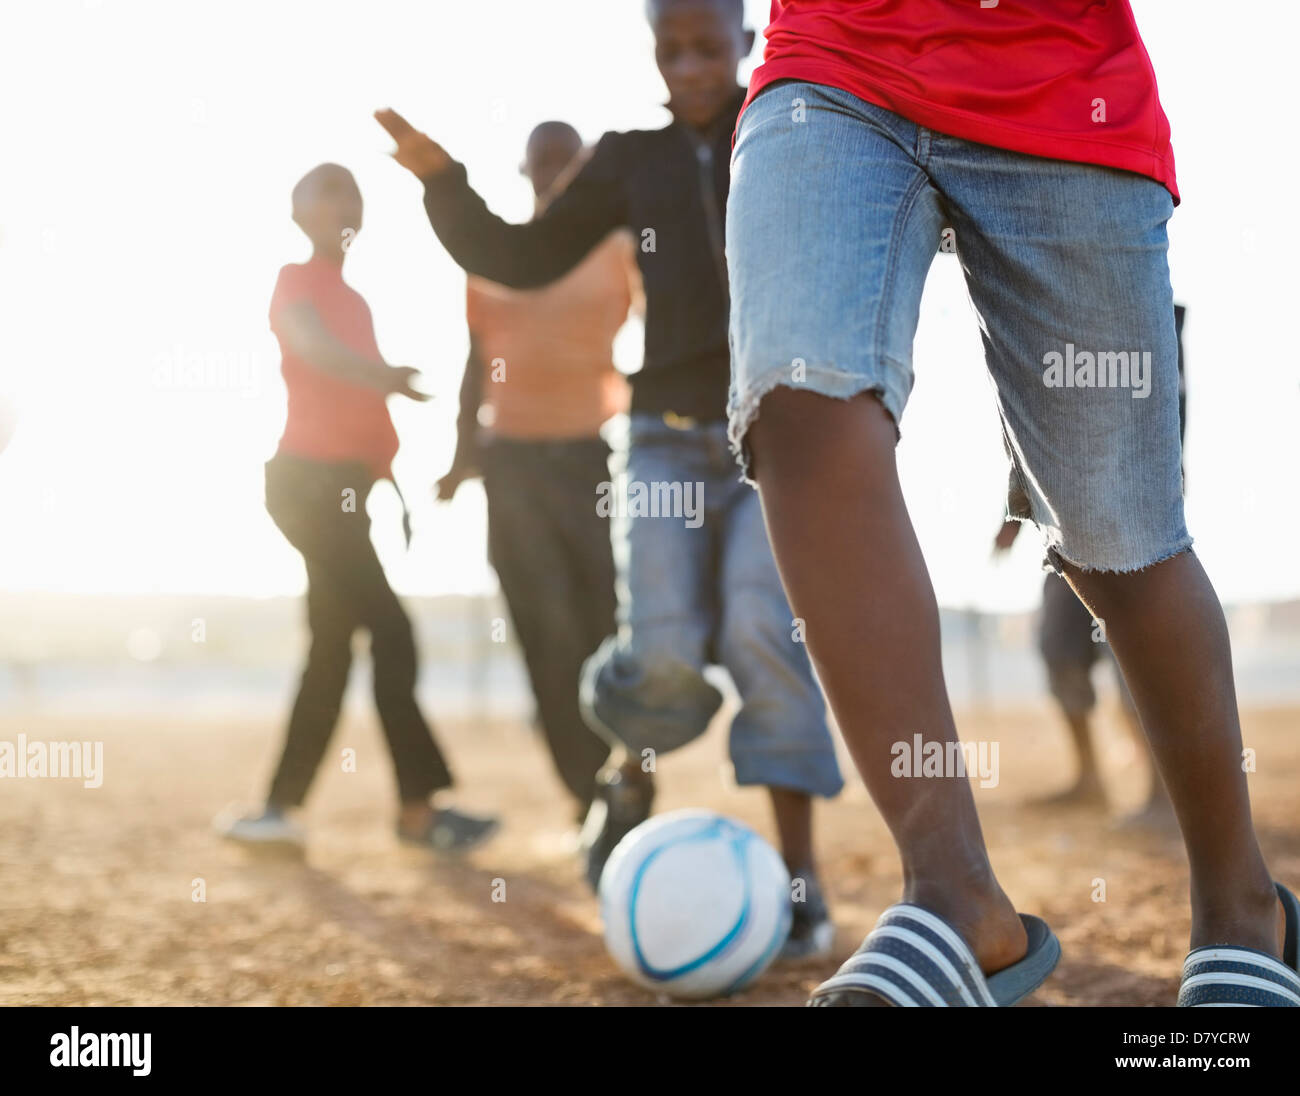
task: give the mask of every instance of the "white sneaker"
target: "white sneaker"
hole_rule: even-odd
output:
[[[305,849],[305,837],[301,829],[278,810],[267,808],[258,814],[233,817],[227,813],[218,817],[215,823],[218,832],[227,839],[247,847],[287,853],[301,854]]]

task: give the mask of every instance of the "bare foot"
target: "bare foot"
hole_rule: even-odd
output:
[[[1147,802],[1144,806],[1117,819],[1112,824],[1112,829],[1124,832],[1142,831],[1165,836],[1178,836],[1180,832],[1176,816],[1168,799],[1163,797],[1155,797]]]
[[[1107,799],[1104,788],[1099,781],[1085,779],[1077,782],[1066,790],[1049,796],[1031,800],[1028,805],[1032,808],[1073,808],[1106,809]]]

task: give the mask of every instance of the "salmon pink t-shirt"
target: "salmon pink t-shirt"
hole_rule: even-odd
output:
[[[280,342],[283,374],[288,393],[288,415],[278,452],[326,462],[361,461],[379,478],[391,477],[391,463],[398,450],[398,439],[382,392],[330,374],[293,353],[281,335],[280,320],[286,307],[303,300],[311,303],[327,330],[351,349],[378,361],[382,359],[376,343],[370,310],[363,297],[343,281],[340,265],[316,257],[305,263],[285,265],[280,272],[269,309],[270,326]]]
[[[628,409],[628,384],[613,362],[613,342],[642,293],[632,237],[626,230],[615,230],[568,273],[546,286],[527,290],[512,290],[473,276],[467,282],[467,320],[483,370],[483,402],[489,421],[485,424],[494,436],[519,440],[592,438],[607,419]]]
[[[1050,158],[1110,166],[1146,175],[1163,184],[1179,202],[1169,124],[1160,104],[1153,69],[1126,0],[884,0],[773,0],[763,64],[752,75],[748,102],[777,79],[796,79],[835,87],[936,131],[998,148]]]

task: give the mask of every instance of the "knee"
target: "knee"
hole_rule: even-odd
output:
[[[618,636],[610,637],[586,662],[598,694],[607,693],[635,694],[650,699],[660,696],[667,698],[690,690],[704,680],[702,675],[705,659],[703,644],[686,641],[684,637],[667,630],[640,628],[629,640]]]
[[[780,385],[762,397],[758,414],[750,428],[747,438],[754,464],[752,471],[757,480],[758,462],[764,461],[779,474],[798,476],[826,473],[826,461],[844,450],[843,440],[850,437],[855,453],[864,447],[883,456],[891,455],[899,437],[895,420],[882,402],[881,395],[873,390],[846,399],[829,396],[809,390]]]
[[[580,689],[580,706],[592,729],[607,731],[614,740],[635,751],[649,747],[662,752],[678,748],[701,735],[722,703],[722,694],[703,676],[703,650],[685,646],[679,650],[659,642],[627,642],[626,637],[610,637],[584,664]]]
[[[395,612],[386,613],[371,623],[370,629],[372,654],[379,659],[415,662],[416,655],[413,629],[409,618],[399,609]]]

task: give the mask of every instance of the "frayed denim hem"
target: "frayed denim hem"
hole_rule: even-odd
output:
[[[1043,563],[1043,571],[1052,571],[1065,578],[1062,564],[1066,564],[1083,573],[1133,574],[1146,570],[1190,550],[1194,539],[1188,534],[1184,534],[1176,543],[1175,547],[1141,563],[1125,566],[1098,566],[1081,562],[1062,552],[1057,545],[1048,545]],[[1032,520],[1025,518],[1017,518],[1016,520]]]
[[[867,372],[887,375],[883,380],[863,372],[848,373],[822,366],[807,366],[807,381],[795,381],[790,375],[790,367],[785,365],[769,371],[750,383],[743,394],[734,394],[728,409],[728,439],[731,450],[741,470],[741,480],[751,486],[757,486],[751,474],[752,454],[747,443],[747,433],[759,416],[761,400],[777,388],[784,387],[797,391],[809,391],[828,398],[847,400],[868,392],[877,397],[895,424],[896,440],[901,439],[899,424],[908,393],[894,378],[910,376],[910,370],[900,364],[889,363],[886,368]]]
[[[809,749],[801,751],[732,750],[732,763],[736,784],[743,787],[756,786],[788,789],[815,797],[830,799],[839,795],[844,785],[834,750],[828,741],[826,750]]]

